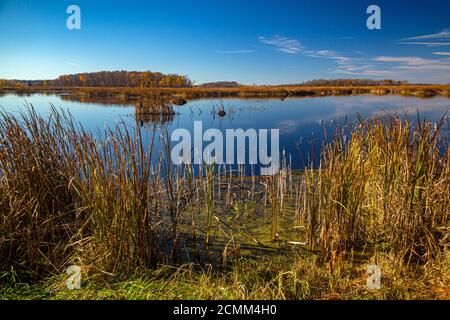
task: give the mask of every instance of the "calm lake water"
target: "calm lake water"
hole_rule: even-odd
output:
[[[17,112],[25,109],[25,104],[32,104],[39,113],[45,115],[49,114],[51,104],[70,111],[76,121],[80,122],[85,129],[96,131],[123,122],[132,127],[138,126],[149,137],[154,127],[159,133],[167,129],[169,135],[175,128],[184,128],[192,132],[194,121],[202,121],[203,129],[216,128],[221,130],[241,128],[245,130],[250,128],[259,129],[280,129],[280,148],[285,151],[287,155],[291,155],[293,168],[302,168],[304,163],[311,154],[311,150],[315,150],[316,158],[321,142],[324,138],[324,127],[330,134],[336,124],[342,125],[348,116],[347,123],[355,121],[357,112],[364,117],[385,112],[391,112],[408,113],[411,119],[416,119],[417,111],[429,121],[439,121],[444,114],[450,110],[450,99],[443,97],[438,97],[427,99],[397,96],[347,96],[310,98],[274,99],[208,99],[191,101],[180,107],[176,107],[177,115],[162,122],[149,119],[136,119],[135,114],[134,104],[87,103],[68,100],[62,96],[35,94],[24,97],[12,94],[0,96],[0,107],[9,112]],[[224,117],[217,116],[217,109],[223,104],[226,113]],[[161,148],[161,141],[156,141],[156,147]],[[447,125],[444,133],[449,134]]]

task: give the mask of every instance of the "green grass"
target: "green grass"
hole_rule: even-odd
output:
[[[293,299],[297,300],[308,299],[356,300],[391,299],[449,299],[450,274],[445,269],[445,265],[432,264],[411,270],[404,267],[395,269],[391,264],[392,257],[381,255],[377,259],[382,271],[381,290],[369,290],[366,285],[367,276],[365,272],[368,263],[357,265],[348,263],[343,270],[331,272],[326,266],[318,264],[317,259],[312,256],[297,257],[294,265],[287,265],[283,260],[243,260],[238,268],[225,272],[210,267],[206,269],[197,265],[185,265],[177,268],[171,267],[161,267],[155,271],[140,270],[128,275],[104,278],[93,276],[83,279],[80,291],[66,289],[64,276],[54,276],[37,284],[9,283],[0,287],[0,299],[28,299],[65,300],[69,299],[84,300],[170,300],[259,299]]]

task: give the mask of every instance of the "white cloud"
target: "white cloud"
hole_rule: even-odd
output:
[[[398,43],[405,45],[424,45],[429,47],[440,46],[446,46],[450,45],[450,29],[445,29],[437,33],[424,35],[416,36],[400,39]]]
[[[346,56],[332,50],[328,50],[324,49],[320,50],[307,50],[304,46],[303,48],[298,40],[284,37],[276,35],[268,38],[260,36],[258,39],[263,43],[275,46],[279,51],[292,54],[301,53],[309,57],[323,59],[332,60],[337,66],[330,72],[332,73],[354,75],[378,77],[386,77],[392,75],[394,71],[376,69],[375,67],[367,62],[367,59],[357,58]]]
[[[273,35],[275,36],[267,37],[262,36],[258,37],[259,41],[265,44],[274,46],[278,51],[285,53],[292,54],[296,54],[302,51],[302,47],[300,42],[296,39],[286,37],[278,35]]]
[[[434,62],[434,60],[426,59],[418,57],[397,57],[381,56],[376,58],[375,57],[375,61],[384,62],[396,62],[406,64],[411,66],[426,65]]]
[[[414,40],[420,40],[439,39],[450,39],[450,29],[445,29],[438,33],[425,35],[409,37],[407,38],[401,39],[401,41]]]
[[[67,62],[67,65],[74,66],[78,66],[78,64],[73,62]]]
[[[369,64],[367,65],[361,65],[357,66],[353,65],[343,66],[338,66],[333,72],[333,73],[342,74],[352,75],[365,76],[380,77],[393,76],[394,72],[390,70],[381,70],[377,69],[374,65]]]
[[[450,58],[433,59],[414,56],[382,56],[370,57],[362,52],[356,52],[352,55],[344,54],[331,50],[313,50],[301,45],[299,40],[276,35],[269,37],[260,36],[258,39],[262,43],[274,46],[278,51],[293,54],[301,54],[310,57],[320,59],[326,59],[335,63],[335,66],[328,68],[328,74],[342,74],[357,77],[363,77],[405,80],[422,83],[449,83],[450,79]],[[425,41],[411,42],[412,43],[422,43],[428,46],[446,45],[450,45],[450,42],[429,42],[425,40],[436,39],[446,41],[450,33],[450,29],[446,30],[436,34],[413,37],[404,39],[419,39]],[[443,56],[450,56],[449,52],[437,51],[433,54]],[[406,41],[400,44],[407,44]]]
[[[446,46],[450,45],[450,42],[446,43],[448,42],[402,42],[398,44],[405,45],[424,45],[429,47],[442,46]]]
[[[396,69],[409,70],[417,72],[422,71],[426,71],[435,72],[437,73],[447,71],[445,72],[450,72],[450,64],[440,63],[436,63],[432,64],[416,66],[405,66],[405,65],[394,67]]]
[[[343,56],[334,51],[328,50],[316,50],[318,51],[309,50],[307,51],[305,51],[305,54],[311,57],[320,58],[330,59],[334,60],[337,64],[346,64],[355,59],[349,57]]]
[[[331,69],[331,73],[351,75],[360,76],[383,77],[393,76],[395,71],[387,70],[381,70],[371,63],[371,61],[366,58],[357,57],[351,57],[342,55],[334,51],[328,50],[319,50],[315,51],[309,50],[304,53],[311,57],[327,59],[333,60],[337,65],[335,69]]]
[[[420,82],[447,83],[450,79],[450,58],[438,59],[429,59],[413,56],[379,56],[374,58],[358,59],[354,60],[353,63],[338,65],[336,69],[332,71],[332,73],[356,76],[379,77],[413,81],[414,82]]]
[[[448,83],[450,80],[450,59],[427,59],[413,56],[403,57],[380,56],[373,59],[374,63],[383,64],[383,70],[390,71],[399,78],[419,82]]]
[[[450,52],[433,52],[434,56],[435,55],[450,56]]]
[[[307,56],[317,58],[327,59],[334,60],[337,64],[342,65],[347,64],[354,60],[354,59],[340,54],[334,51],[330,50],[306,50],[306,48],[302,46],[299,40],[278,35],[273,35],[275,36],[267,37],[261,36],[257,38],[262,43],[274,46],[278,51],[291,54],[296,54],[301,53]]]

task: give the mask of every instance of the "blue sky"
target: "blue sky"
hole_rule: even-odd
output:
[[[407,80],[418,83],[450,83],[450,0],[333,1],[327,0],[267,1],[263,0],[191,1],[107,1],[78,0],[66,1],[0,0],[0,78],[15,79],[53,79],[62,74],[108,70],[148,70],[187,75],[197,83],[222,80],[237,81],[246,84],[268,84],[295,83],[318,78],[362,78]],[[368,30],[366,8],[374,3],[381,8],[382,30]],[[66,29],[67,6],[77,4],[81,10],[81,30]]]

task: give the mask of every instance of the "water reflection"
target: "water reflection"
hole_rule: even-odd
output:
[[[155,113],[141,112],[140,113],[138,109],[136,109],[135,116],[136,121],[139,125],[141,127],[158,126],[162,128],[167,128],[173,122],[174,118],[177,115],[174,113]]]
[[[194,121],[202,121],[203,129],[216,128],[224,132],[228,129],[280,129],[280,147],[291,157],[294,168],[301,168],[305,162],[312,158],[318,159],[321,144],[333,131],[336,125],[341,126],[345,123],[350,124],[356,121],[358,112],[362,117],[389,112],[408,113],[410,118],[415,121],[416,113],[430,121],[439,121],[450,108],[450,98],[438,97],[427,99],[399,96],[337,96],[313,98],[288,98],[283,101],[279,99],[215,99],[193,100],[182,106],[173,106],[173,113],[141,112],[135,106],[137,101],[123,101],[101,100],[90,98],[74,99],[74,97],[65,95],[45,95],[39,94],[27,95],[7,94],[0,97],[0,106],[7,111],[16,112],[23,109],[25,103],[32,104],[38,112],[45,115],[50,113],[50,104],[69,110],[76,120],[87,130],[95,131],[106,126],[112,127],[119,122],[124,122],[131,128],[140,128],[143,133],[150,132],[149,128],[156,128],[160,131],[166,130],[169,136],[176,128],[183,128],[193,132]],[[449,134],[448,126],[445,126],[444,133]],[[162,146],[156,142],[155,147]]]

